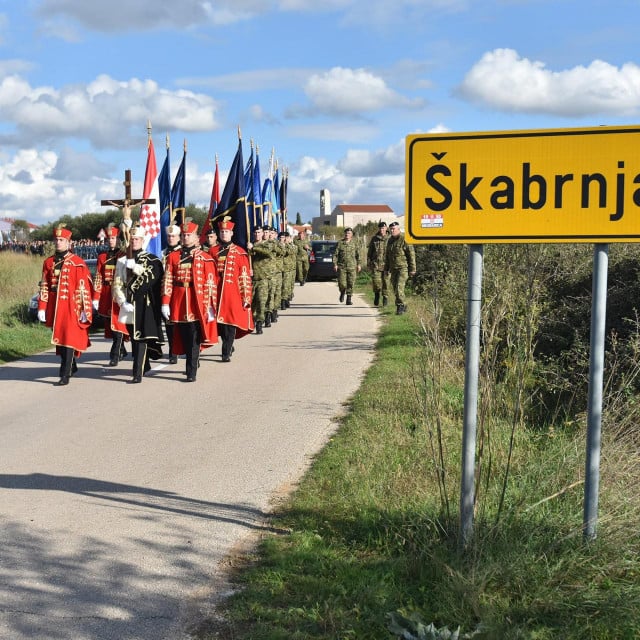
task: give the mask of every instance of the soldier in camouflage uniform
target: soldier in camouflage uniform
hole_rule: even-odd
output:
[[[290,307],[290,303],[293,298],[294,292],[294,286],[296,273],[297,249],[289,232],[285,230],[284,235],[284,245],[286,252],[283,262],[283,284],[281,304],[281,309],[285,309]]]
[[[353,232],[352,228],[348,227],[344,230],[344,238],[338,242],[333,258],[334,269],[338,275],[338,283],[340,294],[339,302],[343,302],[346,294],[346,305],[352,305],[352,294],[357,274],[361,269],[359,248],[353,238]]]
[[[416,272],[416,263],[415,252],[413,246],[406,243],[404,236],[400,231],[399,223],[395,221],[389,225],[391,236],[387,243],[385,259],[385,270],[390,276],[390,283],[395,294],[396,310],[397,315],[405,313],[407,309],[405,301],[405,287],[409,276],[414,276]]]
[[[283,264],[284,257],[286,252],[282,243],[278,239],[278,234],[275,228],[271,226],[270,234],[270,238],[274,243],[275,247],[274,268],[272,279],[272,284],[269,301],[269,308],[271,311],[271,322],[278,322],[278,312],[281,306],[282,292],[282,274],[284,269]]]
[[[274,250],[272,246],[264,240],[264,232],[263,228],[258,226],[254,230],[254,242],[247,245],[248,252],[251,257],[253,276],[252,278],[253,284],[252,310],[254,319],[256,334],[262,334],[267,312],[267,307],[269,291],[269,281],[273,265],[272,258],[274,254]]]
[[[309,240],[307,239],[305,230],[303,228],[293,242],[297,249],[296,264],[296,279],[300,284],[300,286],[304,286],[308,274],[310,262],[309,259],[309,254],[311,247]]]
[[[380,302],[380,296],[382,293],[382,306],[388,305],[388,284],[389,278],[385,271],[385,262],[386,248],[388,239],[386,222],[382,221],[378,225],[378,232],[372,237],[368,247],[367,260],[367,265],[371,273],[374,296],[374,305],[378,306]]]

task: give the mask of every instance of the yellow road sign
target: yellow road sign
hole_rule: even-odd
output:
[[[640,126],[409,135],[406,140],[406,238],[415,243],[444,243],[640,242]]]

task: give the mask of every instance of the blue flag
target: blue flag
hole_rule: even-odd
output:
[[[185,188],[186,178],[185,174],[186,154],[186,148],[183,154],[183,158],[175,177],[171,191],[171,199],[173,215],[177,225],[183,224],[184,220],[186,204],[185,199]]]
[[[167,242],[165,229],[172,223],[171,200],[170,171],[170,157],[169,148],[167,145],[166,153],[166,157],[161,171],[158,178],[159,197],[160,207],[160,224],[161,246],[163,250],[167,247]]]
[[[230,217],[234,224],[233,242],[245,248],[249,239],[248,234],[250,227],[248,219],[244,175],[244,167],[241,138],[239,141],[238,148],[228,175],[226,183],[213,220],[218,221],[225,217]]]
[[[261,226],[265,224],[263,217],[262,196],[261,189],[261,184],[259,162],[258,148],[256,145],[256,153],[253,174],[253,183],[252,188],[254,199],[254,212],[256,225]]]

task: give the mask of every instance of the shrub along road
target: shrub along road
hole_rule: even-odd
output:
[[[127,358],[116,368],[107,368],[109,344],[100,336],[93,336],[93,346],[80,358],[78,373],[67,387],[55,387],[59,359],[50,351],[0,367],[0,497],[2,523],[0,537],[0,637],[14,640],[68,638],[88,640],[178,640],[208,615],[223,586],[224,559],[237,545],[246,544],[264,527],[273,499],[289,491],[336,428],[335,418],[356,389],[373,356],[378,326],[377,312],[356,295],[353,306],[340,305],[335,282],[296,286],[293,304],[262,336],[251,335],[237,341],[232,363],[222,364],[219,345],[204,351],[198,378],[195,384],[184,384],[184,360],[170,367],[165,359],[154,363],[152,372],[138,385],[130,385],[131,359]]]

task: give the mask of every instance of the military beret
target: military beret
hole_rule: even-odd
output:
[[[278,238],[286,237],[286,232],[282,231],[278,233]]]
[[[345,233],[350,231],[353,232],[353,229],[350,227],[346,227],[344,230]]]
[[[272,229],[270,225],[266,225],[266,224],[261,228],[265,231],[271,231],[271,229]]]
[[[399,226],[399,223],[397,221],[393,221],[393,222],[389,224],[389,228],[391,228]]]
[[[378,228],[382,228],[387,227],[387,223],[384,221],[380,221],[378,224]]]

